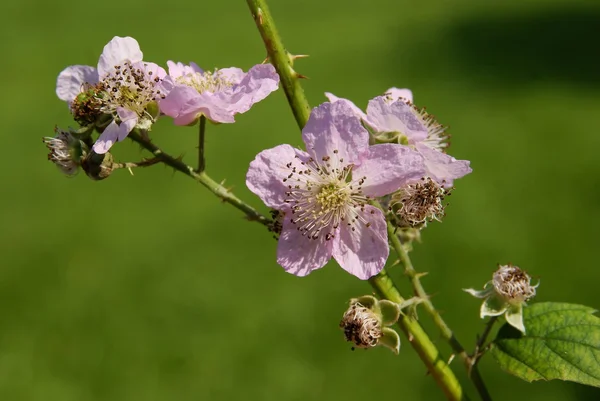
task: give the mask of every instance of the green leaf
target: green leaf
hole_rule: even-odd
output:
[[[534,304],[523,309],[524,324],[527,330],[526,336],[507,323],[502,327],[493,343],[492,354],[503,370],[527,381],[560,379],[600,387],[600,318],[593,315],[595,309],[582,305],[548,302]]]

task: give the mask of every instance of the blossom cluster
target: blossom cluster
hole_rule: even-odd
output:
[[[329,101],[313,109],[302,134],[306,150],[296,149],[289,145],[280,145],[259,153],[250,166],[247,176],[247,186],[280,216],[277,261],[288,272],[302,277],[322,267],[333,257],[343,269],[361,279],[367,279],[382,271],[389,254],[387,215],[379,205],[387,201],[396,216],[412,225],[439,218],[441,199],[455,180],[471,172],[469,161],[457,160],[446,153],[448,139],[444,128],[429,114],[413,105],[410,90],[393,88],[371,100],[365,113],[348,100],[326,93]]]
[[[143,61],[143,54],[137,41],[130,37],[114,37],[104,48],[96,67],[81,65],[68,66],[57,76],[56,95],[68,104],[76,122],[83,126],[92,126],[102,133],[91,147],[96,154],[105,154],[116,142],[124,140],[134,128],[147,132],[161,115],[172,117],[176,125],[189,125],[194,123],[202,116],[216,123],[233,123],[235,114],[247,112],[253,104],[260,101],[278,88],[279,78],[273,66],[269,64],[256,65],[246,73],[238,68],[226,68],[207,72],[194,63],[189,65],[168,61],[168,72],[156,63]]]
[[[423,109],[414,105],[411,90],[393,88],[370,100],[365,112],[349,100],[327,93],[328,101],[314,108],[302,132],[304,151],[285,144],[260,152],[251,163],[246,178],[247,186],[271,208],[276,219],[272,227],[278,237],[277,262],[289,273],[302,276],[322,267],[333,257],[344,270],[361,279],[367,279],[382,271],[389,254],[388,233],[390,229],[420,229],[432,220],[440,220],[444,213],[443,199],[452,188],[454,181],[472,172],[468,161],[458,160],[447,154],[449,138],[443,125]],[[67,175],[73,175],[81,166],[92,179],[103,179],[109,174],[112,157],[108,152],[115,143],[124,139],[135,129],[146,136],[159,117],[170,116],[176,125],[193,125],[201,118],[217,123],[233,123],[235,115],[246,111],[278,88],[279,78],[272,64],[255,65],[247,73],[238,68],[226,68],[207,72],[194,63],[167,62],[168,71],[157,64],[145,61],[137,41],[130,37],[114,37],[104,48],[96,67],[81,65],[70,66],[59,74],[56,87],[57,96],[68,104],[74,119],[81,127],[74,131],[57,130],[55,138],[44,138],[50,152],[49,158]],[[91,140],[94,132],[100,133],[96,140]]]

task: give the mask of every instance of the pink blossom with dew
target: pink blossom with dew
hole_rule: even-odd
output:
[[[246,181],[248,188],[262,199],[266,205],[285,214],[278,244],[277,261],[287,272],[300,276],[305,276],[314,270],[322,267],[333,257],[343,269],[361,279],[367,279],[381,271],[389,254],[385,216],[379,209],[369,204],[369,200],[392,193],[410,181],[422,177],[425,173],[423,157],[409,147],[397,144],[382,144],[369,146],[369,135],[349,105],[344,102],[323,103],[313,110],[302,134],[307,151],[296,149],[289,145],[280,145],[259,153],[250,165]]]
[[[226,68],[213,71],[205,71],[193,62],[188,65],[168,61],[169,75],[164,81],[164,86],[169,92],[168,96],[160,101],[161,112],[173,118],[176,125],[186,125],[193,124],[202,115],[213,122],[224,123],[234,123],[234,115],[248,111],[252,105],[262,100],[278,88],[279,78],[273,66],[269,64],[254,65],[247,73],[238,68]]]
[[[326,93],[326,97],[333,102],[342,102],[348,105],[359,118],[373,131],[375,136],[379,134],[397,134],[400,142],[406,144],[422,154],[425,160],[427,175],[445,187],[451,187],[454,180],[462,177],[472,172],[469,160],[458,160],[445,153],[448,145],[448,136],[445,132],[445,127],[439,123],[423,109],[417,108],[412,102],[413,95],[411,91],[407,89],[390,88],[384,95],[370,100],[365,113],[348,99],[339,98],[330,93]]]
[[[161,84],[162,79],[166,76],[166,71],[155,63],[143,62],[143,56],[138,43],[134,38],[116,36],[105,46],[98,62],[97,68],[81,65],[69,66],[58,75],[56,91],[57,96],[71,106],[78,96],[91,86],[101,89],[102,93],[99,98],[101,104],[100,111],[113,116],[113,120],[104,130],[94,145],[93,150],[100,154],[106,153],[116,141],[122,141],[133,128],[150,129],[156,117],[147,112],[148,107],[166,94]]]

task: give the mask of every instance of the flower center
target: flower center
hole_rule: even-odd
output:
[[[160,98],[164,98],[164,94],[157,88],[157,84],[162,80],[157,76],[153,76],[153,71],[146,71],[139,62],[134,65],[129,62],[125,62],[124,64],[115,66],[113,71],[102,81],[106,91],[105,108],[104,112],[113,114],[118,106],[133,111],[140,117],[145,116],[152,118],[146,110],[148,105]]]
[[[202,73],[198,72],[185,74],[176,79],[177,82],[194,88],[198,93],[209,92],[214,93],[222,91],[233,86],[233,83],[225,78],[220,71],[216,70],[214,72],[206,71]]]
[[[366,176],[357,180],[352,178],[353,164],[344,164],[343,159],[338,157],[338,151],[334,150],[333,157],[324,156],[320,162],[312,158],[300,162],[300,166],[293,162],[288,163],[286,167],[289,171],[288,176],[282,180],[288,184],[285,202],[291,205],[292,223],[297,225],[297,229],[310,239],[318,239],[321,233],[325,230],[325,239],[330,240],[335,237],[335,232],[342,223],[347,224],[350,229],[355,230],[355,225],[360,223],[371,226],[357,211],[363,211],[369,197],[364,196],[362,189]]]
[[[494,273],[493,282],[496,291],[509,302],[514,302],[518,303],[526,301],[534,296],[536,292],[535,287],[530,285],[530,276],[518,267],[509,265],[507,266],[502,266]]]

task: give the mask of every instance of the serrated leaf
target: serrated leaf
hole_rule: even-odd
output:
[[[524,335],[507,323],[502,327],[493,343],[492,354],[503,370],[527,381],[560,379],[600,387],[600,318],[592,314],[597,311],[587,306],[564,303],[547,302],[534,304],[523,309],[523,318],[528,335]]]

